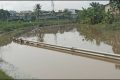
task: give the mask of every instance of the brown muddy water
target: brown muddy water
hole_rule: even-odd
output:
[[[16,79],[29,79],[33,78],[38,79],[104,79],[120,79],[120,64],[111,63],[103,61],[88,58],[79,56],[72,55],[65,53],[58,52],[40,48],[33,47],[25,45],[21,45],[13,42],[8,42],[10,43],[1,46],[0,49],[0,60],[1,58],[0,64],[0,68],[4,71],[9,75]],[[116,33],[109,34],[106,32],[97,31],[97,30],[93,28],[91,29],[83,27],[78,27],[74,25],[68,25],[70,26],[65,26],[57,27],[55,26],[51,27],[37,28],[19,37],[28,40],[42,42],[69,47],[73,47],[75,48],[93,51],[99,52],[103,52],[107,54],[115,54],[119,55],[120,51],[120,46],[119,44],[120,40],[120,36]]]

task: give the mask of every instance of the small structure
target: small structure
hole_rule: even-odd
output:
[[[54,14],[50,11],[42,11],[42,14],[40,15],[40,19],[56,19],[57,18],[55,14]]]
[[[23,20],[27,21],[25,20],[30,21],[32,17],[32,11],[20,11],[19,15],[19,19]]]
[[[11,11],[13,10],[9,11],[10,15],[9,19],[7,20],[18,20],[19,18],[20,17],[16,14],[19,14],[15,11]]]
[[[31,20],[32,15],[32,11],[22,11],[18,12],[14,11],[9,11],[10,15],[9,20]]]
[[[71,12],[71,17],[72,19],[76,19],[77,17],[76,9],[68,9],[69,12]]]
[[[119,14],[120,12],[118,8],[114,9],[112,8],[110,3],[108,4],[106,4],[105,7],[105,12],[109,12],[116,15],[117,14]]]

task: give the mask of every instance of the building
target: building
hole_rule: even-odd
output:
[[[106,4],[105,7],[105,11],[106,13],[109,12],[113,14],[119,14],[120,12],[118,8],[114,9],[112,8],[110,4]]]
[[[27,20],[27,21],[31,20],[32,16],[32,11],[19,11],[21,12],[17,15],[19,15],[19,19],[22,20]]]
[[[32,12],[33,11],[20,11],[19,13],[15,11],[9,11],[10,15],[9,20],[31,20]]]
[[[39,18],[42,19],[56,19],[57,18],[56,14],[55,14],[50,11],[42,11],[42,13],[41,13]]]
[[[72,13],[70,14],[76,14],[76,10],[74,9],[66,9],[70,12]]]
[[[10,15],[9,20],[18,20],[19,18],[20,17],[16,14],[19,14],[15,11],[9,11]]]
[[[72,19],[76,19],[77,17],[76,9],[67,9],[70,13],[71,11],[71,17]]]

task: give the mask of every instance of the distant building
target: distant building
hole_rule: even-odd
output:
[[[63,14],[62,10],[60,10],[57,12],[56,13],[57,18],[62,19],[64,18],[64,12]]]
[[[41,13],[39,18],[42,19],[56,19],[58,17],[50,11],[42,11],[42,13]]]
[[[9,11],[10,15],[9,21],[10,20],[20,20],[29,21],[33,19],[33,17],[35,17],[34,13],[31,11],[22,11],[18,12],[14,11]],[[42,10],[39,16],[39,19],[62,19],[67,18],[63,15],[65,15],[64,11],[60,10],[59,11],[59,12],[45,11]],[[76,19],[77,18],[77,14],[75,9],[69,9],[67,10],[71,13],[70,16],[71,19]]]
[[[72,13],[70,14],[76,14],[76,10],[74,9],[66,9],[70,12]]]
[[[110,4],[106,4],[105,7],[105,12],[109,12],[113,14],[119,14],[120,12],[118,8],[114,9],[112,8]]]
[[[16,11],[9,11],[10,15],[9,20],[15,20],[19,19],[19,16],[18,16]]]
[[[9,11],[10,15],[9,20],[31,20],[32,12],[33,11],[20,11],[19,13],[15,11]]]
[[[31,20],[32,16],[32,11],[19,11],[21,12],[17,15],[19,15],[19,19],[24,20],[29,20],[27,21]]]
[[[76,9],[67,9],[70,13],[71,11],[71,18],[76,19],[77,17]]]

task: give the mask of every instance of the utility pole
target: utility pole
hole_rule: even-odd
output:
[[[54,12],[54,4],[53,0],[51,0],[52,12]]]

